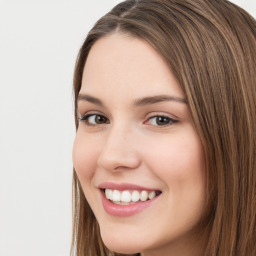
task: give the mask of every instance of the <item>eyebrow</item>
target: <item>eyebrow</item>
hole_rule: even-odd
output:
[[[158,96],[154,96],[146,97],[134,100],[134,105],[137,106],[141,106],[154,104],[166,101],[172,101],[174,102],[187,104],[187,100],[186,99],[174,96],[166,95],[156,95]]]
[[[81,94],[79,93],[77,101],[87,101],[96,105],[98,105],[102,107],[104,106],[103,102],[99,99],[89,95],[85,94]]]
[[[139,106],[151,105],[154,104],[167,101],[171,101],[179,103],[187,104],[187,100],[185,98],[181,98],[176,96],[164,95],[159,95],[155,96],[152,96],[140,98],[133,101],[133,105],[138,107]],[[78,101],[87,101],[94,104],[99,106],[104,107],[104,106],[103,102],[99,99],[95,97],[91,96],[87,94],[79,94],[78,97]]]

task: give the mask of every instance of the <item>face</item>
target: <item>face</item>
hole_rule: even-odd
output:
[[[86,197],[99,223],[102,238],[107,247],[114,251],[124,253],[133,253],[140,252],[144,255],[173,255],[169,252],[179,252],[175,255],[186,255],[187,250],[192,255],[197,249],[193,231],[202,217],[205,197],[205,167],[203,149],[193,123],[185,97],[177,81],[161,56],[146,42],[140,39],[119,34],[114,34],[98,40],[91,49],[84,68],[81,88],[78,100],[78,111],[80,120],[74,144],[73,155],[74,166]]]

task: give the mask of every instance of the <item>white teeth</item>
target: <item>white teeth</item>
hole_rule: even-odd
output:
[[[131,193],[128,191],[123,191],[121,195],[121,201],[127,203],[131,202]]]
[[[150,191],[152,192],[149,192],[148,198],[151,200],[152,199],[156,196],[156,192],[154,191]]]
[[[113,191],[109,189],[106,189],[105,192],[106,198],[110,200],[112,200],[113,196],[112,198]]]
[[[139,192],[135,190],[135,191],[132,192],[132,202],[138,202],[140,199],[140,193]]]
[[[117,204],[121,204],[134,203],[139,201],[139,200],[143,202],[149,200],[154,199],[152,198],[156,197],[156,193],[155,191],[151,191],[149,192],[144,190],[139,192],[140,191],[135,190],[131,192],[127,190],[123,191],[109,189],[105,189],[105,192],[106,198],[112,201]]]
[[[121,192],[117,190],[114,190],[112,194],[112,200],[118,202],[122,201],[121,200]]]
[[[142,201],[146,201],[148,198],[148,192],[146,191],[142,191],[140,195],[140,200]]]

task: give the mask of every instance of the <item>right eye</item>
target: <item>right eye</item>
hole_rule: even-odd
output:
[[[79,121],[84,122],[88,125],[92,126],[104,124],[109,123],[109,121],[105,116],[97,114],[89,114],[87,115],[86,115],[81,118],[79,118]]]

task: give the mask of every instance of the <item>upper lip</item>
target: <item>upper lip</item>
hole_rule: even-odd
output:
[[[139,185],[127,183],[120,183],[106,182],[102,182],[98,187],[98,188],[103,189],[122,190],[120,191],[127,190],[136,190],[143,191],[141,190],[152,191],[160,191],[159,189],[153,188],[149,188]]]

